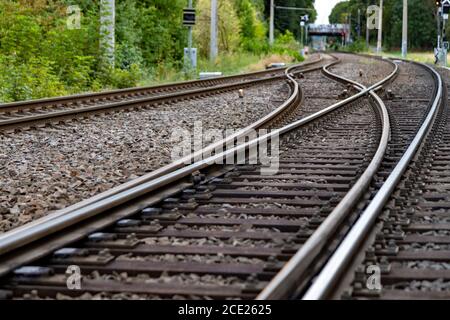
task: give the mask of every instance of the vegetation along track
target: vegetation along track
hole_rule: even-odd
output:
[[[48,123],[57,123],[99,114],[128,110],[138,110],[142,108],[153,108],[162,104],[198,98],[252,86],[284,80],[286,67],[271,70],[267,70],[245,74],[184,82],[148,87],[142,87],[110,91],[99,93],[85,94],[54,98],[11,103],[0,105],[0,130],[15,130],[21,128],[39,127],[44,126]],[[298,65],[293,72],[307,72],[319,68],[325,60],[320,55],[307,62]]]
[[[283,266],[302,246],[323,220],[340,202],[355,183],[375,165],[372,157],[379,154],[386,140],[388,123],[383,103],[371,90],[383,83],[367,88],[353,83],[361,92],[347,99],[250,142],[204,160],[78,208],[65,214],[46,219],[12,231],[0,238],[0,251],[4,262],[0,268],[0,273],[7,276],[2,281],[3,296],[40,298],[47,297],[60,298],[66,295],[87,298],[95,295],[107,298],[209,297],[216,298],[255,298]],[[273,176],[261,176],[260,165],[214,166],[208,165],[209,160],[222,158],[243,149],[247,149],[275,134],[282,134],[280,170]],[[65,272],[68,265],[79,265],[83,274],[82,291],[67,290]],[[383,82],[395,76],[396,70],[387,78]],[[25,266],[32,262],[36,267]]]

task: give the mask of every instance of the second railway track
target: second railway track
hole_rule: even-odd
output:
[[[207,96],[277,81],[285,80],[285,68],[280,68],[239,75],[222,77],[149,87],[133,88],[106,92],[78,95],[63,97],[11,103],[0,105],[0,130],[14,130],[22,128],[41,127],[49,123],[67,122],[74,119],[123,110],[137,110],[145,108],[156,107],[162,104],[192,99],[196,99]],[[310,61],[298,65],[291,70],[296,73],[313,71],[328,63],[329,59],[325,59],[320,55]]]

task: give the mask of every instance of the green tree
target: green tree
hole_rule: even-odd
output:
[[[413,49],[431,49],[435,45],[436,33],[436,9],[434,0],[409,0],[408,5],[409,15],[408,36],[409,47]],[[403,1],[395,0],[385,0],[383,11],[383,46],[387,49],[398,49],[401,45],[402,29]],[[329,18],[331,23],[346,23],[348,15],[351,15],[352,35],[356,40],[357,30],[357,24],[358,8],[361,13],[361,36],[365,38],[366,13],[368,5],[379,5],[379,0],[349,0],[349,1],[338,3],[333,9]],[[376,41],[377,34],[376,30],[370,31],[371,41]]]
[[[314,21],[317,16],[317,12],[315,11],[314,4],[315,0],[275,0],[275,5],[279,6],[301,8],[306,8],[311,10],[299,11],[281,9],[277,9],[275,12],[276,19],[275,20],[275,29],[280,33],[284,33],[288,30],[294,34],[297,39],[299,39],[301,33],[300,20],[300,16],[303,15],[308,14],[310,18],[310,21]],[[270,13],[270,0],[265,0],[265,15],[268,22]]]
[[[341,2],[337,4],[336,5],[333,9],[329,17],[329,22],[332,24],[337,24],[346,23],[346,21],[348,14],[350,6],[350,2],[348,1],[344,1],[346,2]]]
[[[219,53],[227,53],[236,52],[239,48],[240,42],[241,26],[234,4],[228,0],[218,0],[218,37]],[[196,8],[198,14],[197,23],[194,29],[194,36],[195,42],[199,50],[201,56],[206,57],[209,55],[210,35],[210,22],[211,18],[210,13],[211,9],[210,4],[210,0],[198,0]]]
[[[267,50],[266,36],[267,30],[258,12],[258,4],[253,3],[251,0],[235,0],[235,7],[239,19],[240,31],[241,29],[240,38],[241,48],[248,51],[259,53]]]

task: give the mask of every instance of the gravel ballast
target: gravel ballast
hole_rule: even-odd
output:
[[[2,178],[0,185],[2,192],[0,196],[0,232],[4,232],[27,223],[43,216],[54,210],[58,210],[93,196],[172,162],[172,152],[175,141],[170,140],[175,129],[181,129],[193,132],[195,122],[201,121],[202,130],[217,129],[223,131],[227,129],[240,129],[254,122],[278,107],[290,94],[286,83],[277,82],[245,89],[243,99],[238,97],[238,92],[230,92],[195,100],[185,101],[146,110],[115,113],[82,120],[75,122],[15,133],[0,133],[0,174]]]

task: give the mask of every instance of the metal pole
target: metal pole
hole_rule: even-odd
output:
[[[214,61],[217,57],[218,53],[217,40],[217,0],[211,0],[211,29],[210,50],[210,57],[211,61]]]
[[[189,26],[188,29],[188,44],[189,52],[191,52],[192,44],[192,26]],[[193,9],[193,0],[189,0],[188,3],[188,7],[189,9]]]
[[[382,50],[382,33],[383,15],[383,0],[380,0],[379,20],[378,33],[377,49],[377,53],[380,54]]]
[[[440,49],[441,47],[441,29],[440,12],[440,8],[437,8],[437,40],[437,49]]]
[[[403,19],[402,38],[402,57],[405,58],[406,58],[407,54],[408,34],[408,0],[403,0]]]
[[[269,44],[272,45],[273,45],[274,41],[274,23],[275,7],[274,0],[271,0],[270,5],[270,22],[269,39]]]
[[[358,16],[357,20],[358,26],[358,31],[357,33],[358,37],[358,41],[361,36],[361,11],[358,7]]]
[[[115,48],[115,0],[101,0],[100,3],[100,44],[102,55],[104,56],[104,60],[107,65],[114,68],[115,54],[114,56]]]
[[[192,26],[189,26],[188,29],[188,56],[189,66],[189,70],[190,72],[193,68],[192,54],[193,36],[192,31],[193,33]],[[193,9],[193,0],[188,0],[188,7],[189,9]]]
[[[347,43],[349,43],[351,38],[351,33],[352,27],[351,29],[352,21],[352,15],[350,11],[349,16],[349,21],[348,26],[349,30],[348,35]]]
[[[305,45],[308,45],[309,43],[308,39],[309,35],[309,24],[305,24]]]
[[[367,13],[366,16],[366,47],[369,48],[370,42],[370,31],[369,27]],[[367,8],[369,5],[369,0],[367,3]]]
[[[302,26],[301,29],[301,45],[303,49],[304,46],[304,28],[306,27]]]

